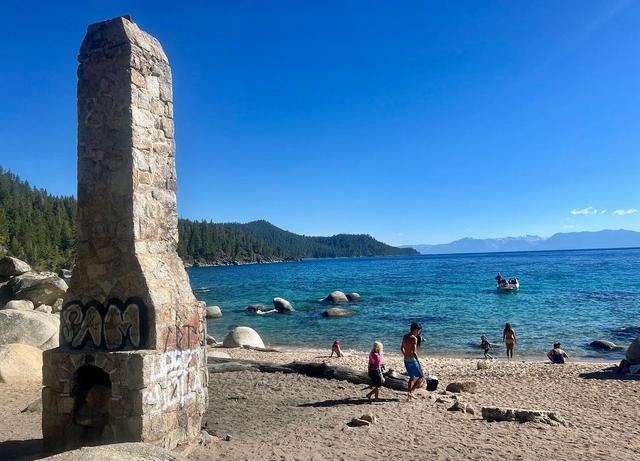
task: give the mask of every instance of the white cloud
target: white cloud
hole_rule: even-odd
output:
[[[574,208],[569,212],[573,215],[592,215],[597,214],[599,210],[590,206],[586,208],[578,209]]]
[[[613,211],[613,214],[618,216],[622,216],[634,214],[638,213],[638,209],[632,208],[630,209],[617,209]]]
[[[601,210],[600,209],[600,214],[606,214],[607,212],[607,210],[605,209]]]

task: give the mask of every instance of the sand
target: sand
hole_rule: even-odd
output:
[[[211,445],[188,450],[188,457],[195,460],[216,459],[347,459],[351,460],[370,459],[596,459],[621,460],[640,459],[640,379],[618,379],[606,370],[612,363],[574,362],[563,365],[553,365],[545,363],[498,360],[487,370],[477,370],[477,359],[426,358],[429,370],[440,378],[440,392],[452,381],[475,381],[479,391],[474,394],[460,394],[460,399],[477,410],[476,415],[446,411],[451,403],[437,403],[440,393],[421,392],[416,401],[407,402],[405,394],[385,389],[381,391],[382,402],[369,405],[364,397],[367,390],[362,386],[340,381],[322,380],[294,374],[247,372],[248,371],[211,374],[209,390],[210,404],[204,421],[208,431],[216,436]],[[10,459],[8,450],[36,459],[40,432],[40,414],[19,412],[38,396],[38,386],[14,387],[0,385],[0,459]],[[553,427],[542,423],[488,422],[479,417],[481,406],[501,406],[554,411],[567,422],[567,427]],[[360,369],[366,368],[366,355],[360,354],[338,359],[307,352],[268,353],[242,350],[224,350],[235,359],[247,359],[283,363],[294,361],[322,361]],[[367,427],[348,427],[347,422],[366,413],[375,415],[379,422]],[[402,371],[400,355],[385,354],[386,367]],[[444,396],[445,401],[452,402],[452,396]]]

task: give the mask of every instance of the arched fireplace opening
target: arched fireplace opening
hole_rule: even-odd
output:
[[[111,401],[111,381],[108,373],[94,365],[84,365],[75,372],[72,393],[74,400],[73,423],[85,429],[81,437],[85,443],[91,443],[94,439],[99,442],[104,428],[109,422],[109,417]]]

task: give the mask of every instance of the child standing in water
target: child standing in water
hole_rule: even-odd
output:
[[[382,351],[383,353],[383,343],[376,341],[373,344],[372,349],[369,355],[368,373],[373,383],[373,389],[367,395],[370,404],[373,402],[372,398],[379,399],[379,391],[385,381],[382,370],[383,366]]]
[[[492,346],[488,339],[485,335],[481,335],[481,347],[484,351],[484,358],[493,360],[493,355],[492,357],[489,353],[490,349]]]
[[[509,359],[513,358],[513,353],[514,347],[517,341],[516,334],[515,330],[512,327],[510,323],[506,323],[503,332],[503,342],[505,343],[506,349],[507,358]]]

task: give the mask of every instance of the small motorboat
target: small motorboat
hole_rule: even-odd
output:
[[[496,287],[497,291],[506,292],[517,291],[520,286],[518,279],[514,277],[508,279],[502,278],[499,280],[497,280]]]

